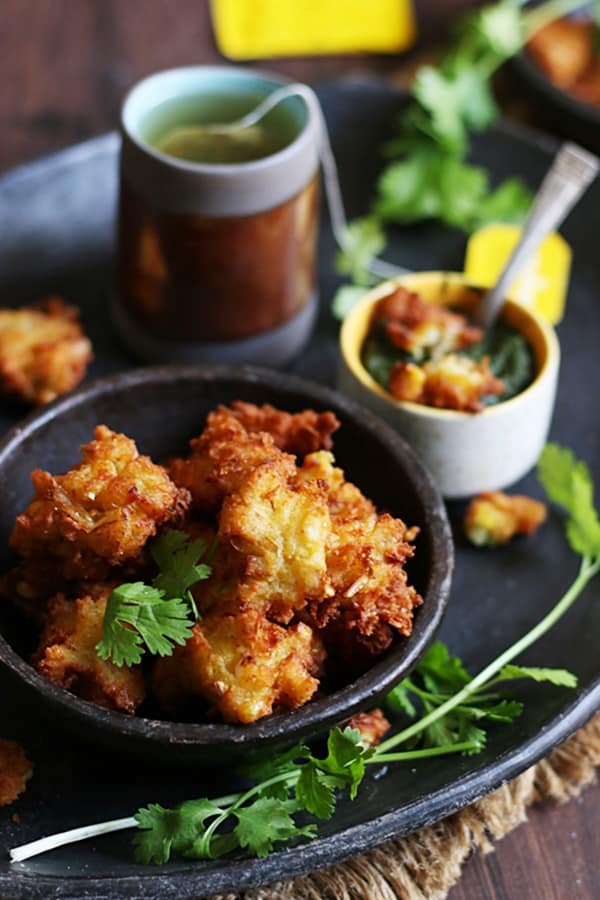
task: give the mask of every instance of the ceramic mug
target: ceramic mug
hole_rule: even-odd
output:
[[[220,95],[235,100],[234,120],[248,112],[287,80],[270,74],[231,67],[198,67],[168,70],[146,78],[133,88],[123,103],[117,260],[117,287],[114,306],[114,321],[124,342],[137,357],[147,361],[211,362],[283,364],[299,352],[311,334],[317,306],[315,259],[318,222],[318,122],[300,97],[289,98],[282,103],[289,132],[284,146],[269,155],[246,162],[224,163],[191,162],[159,151],[151,137],[157,122],[169,120],[169,109],[188,108]]]

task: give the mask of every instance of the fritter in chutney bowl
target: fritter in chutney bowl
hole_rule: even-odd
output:
[[[122,750],[168,763],[233,760],[259,754],[310,736],[373,706],[417,661],[437,631],[448,596],[453,562],[452,540],[441,496],[409,447],[383,422],[333,391],[279,372],[216,366],[142,369],[93,383],[19,424],[0,445],[0,471],[4,500],[1,521],[0,661],[47,712],[81,734]]]
[[[553,329],[535,311],[507,299],[498,323],[484,334],[473,316],[485,290],[471,284],[463,274],[424,271],[385,282],[364,295],[344,321],[340,336],[341,354],[339,384],[342,391],[386,420],[412,447],[447,498],[464,498],[484,491],[497,490],[515,482],[534,466],[546,440],[553,412],[560,361],[559,343]]]

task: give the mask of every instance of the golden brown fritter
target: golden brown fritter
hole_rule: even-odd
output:
[[[68,600],[61,593],[49,601],[48,615],[33,662],[37,670],[52,682],[100,706],[133,714],[144,698],[145,688],[141,666],[118,667],[108,660],[101,660],[95,649],[101,638],[106,603],[113,587],[98,585],[90,593],[75,600]]]
[[[401,401],[409,401],[439,408],[475,413],[484,409],[483,396],[500,396],[504,391],[504,383],[491,372],[487,356],[478,362],[468,357],[455,354],[448,354],[439,359],[427,362],[422,365],[400,362],[395,364],[389,376],[389,389],[394,398]]]
[[[260,609],[267,617],[286,624],[312,599],[316,601],[333,593],[327,574],[326,551],[330,537],[331,525],[326,488],[319,483],[289,481],[286,470],[275,463],[268,463],[254,469],[236,492],[225,499],[219,521],[219,542],[232,546],[243,559],[237,594],[239,607]]]
[[[276,711],[291,710],[306,703],[315,693],[319,683],[317,678],[323,657],[322,644],[308,626],[301,623],[285,628],[268,621],[258,612],[251,610],[235,615],[211,614],[193,627],[193,634],[184,647],[177,647],[173,656],[157,660],[152,681],[155,696],[165,709],[174,710],[187,699],[195,697],[205,698],[227,723],[251,723]]]
[[[478,546],[493,546],[506,543],[516,534],[533,534],[547,518],[547,505],[524,495],[508,495],[499,491],[482,493],[471,501],[467,510],[464,523],[466,535],[472,543]]]
[[[39,469],[31,473],[36,495],[28,508],[17,519],[10,541],[11,546],[27,561],[49,560],[51,566],[58,562],[61,573],[68,579],[81,578],[100,580],[105,577],[110,568],[137,558],[147,540],[154,535],[159,527],[177,521],[189,503],[189,492],[174,485],[164,468],[153,463],[149,457],[140,455],[133,440],[100,424],[95,430],[95,440],[82,447],[83,459],[63,476],[56,476]]]
[[[43,302],[39,307],[24,307],[17,309],[0,309],[0,390],[26,402],[38,405],[47,403],[77,386],[84,376],[87,366],[92,358],[92,348],[80,325],[78,310],[64,304],[60,298],[52,297]]]
[[[170,475],[176,484],[190,491],[194,508],[206,512],[216,512],[227,495],[236,491],[250,472],[259,465],[270,462],[278,463],[292,478],[296,469],[295,457],[282,453],[269,433],[250,433],[229,409],[221,406],[208,415],[206,427],[199,437],[189,442],[193,452],[187,459],[176,459],[170,462]]]
[[[592,63],[595,50],[594,41],[595,31],[591,22],[586,23],[565,18],[555,20],[536,32],[527,45],[529,52],[539,66],[557,86],[563,89],[571,89]]]
[[[248,432],[265,432],[270,434],[279,448],[287,452],[302,456],[322,449],[329,450],[333,447],[332,435],[341,425],[334,413],[329,411],[318,413],[312,410],[307,410],[294,414],[287,413],[267,404],[260,407],[237,400],[231,407],[231,411]]]
[[[333,537],[327,552],[327,570],[334,592],[332,596],[317,603],[311,602],[303,618],[310,624],[320,629],[335,623],[328,633],[345,658],[351,655],[355,640],[370,652],[381,653],[393,641],[394,631],[407,636],[411,634],[413,609],[422,602],[415,589],[408,585],[404,565],[414,552],[413,542],[418,530],[407,528],[403,521],[386,514],[378,515],[372,503],[363,496],[357,487],[345,481],[342,471],[334,467],[332,455],[324,451],[308,456],[300,472],[300,478],[316,479],[328,485],[330,511]]]
[[[363,742],[368,746],[373,747],[378,745],[391,726],[381,709],[376,708],[368,712],[360,712],[351,717],[345,724],[345,726],[358,730],[361,734]]]
[[[381,299],[374,308],[372,323],[383,322],[388,339],[395,346],[420,359],[435,348],[436,354],[465,348],[481,340],[483,336],[482,329],[469,324],[464,316],[439,305],[423,301],[419,295],[399,286],[393,293]]]
[[[571,93],[581,101],[595,105],[600,105],[600,56],[598,56],[582,76],[571,89]]]
[[[27,782],[33,773],[33,767],[21,745],[13,740],[0,739],[0,807],[11,804],[17,797],[25,791]]]

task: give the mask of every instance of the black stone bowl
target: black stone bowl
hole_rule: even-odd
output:
[[[517,80],[542,114],[547,127],[552,131],[578,142],[596,153],[600,153],[600,107],[584,102],[556,86],[530,56],[526,49],[512,59],[511,67]],[[589,5],[582,2],[582,10]]]
[[[404,441],[379,419],[335,392],[289,375],[259,369],[197,366],[140,369],[95,382],[37,412],[14,428],[0,444],[0,489],[3,500],[0,518],[0,572],[12,563],[8,540],[16,515],[26,507],[32,492],[28,474],[37,466],[60,474],[79,460],[79,446],[90,440],[95,424],[103,423],[134,438],[140,450],[158,460],[185,451],[189,439],[201,431],[206,414],[219,404],[237,400],[272,404],[292,412],[308,407],[333,410],[342,422],[335,441],[336,461],[377,505],[420,527],[416,557],[411,563],[410,578],[426,601],[416,612],[412,637],[400,640],[379,662],[352,683],[289,713],[274,715],[250,725],[237,726],[214,723],[186,723],[131,716],[103,709],[54,685],[37,673],[27,661],[35,637],[30,626],[16,617],[7,602],[0,605],[0,664],[16,677],[21,688],[36,696],[40,709],[82,736],[101,742],[116,749],[166,763],[224,762],[258,755],[315,734],[373,704],[407,673],[427,648],[440,623],[449,592],[453,562],[452,538],[444,506],[434,483]]]

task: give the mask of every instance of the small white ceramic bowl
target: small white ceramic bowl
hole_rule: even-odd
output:
[[[413,447],[422,463],[428,468],[446,498],[462,498],[487,490],[501,489],[517,481],[535,465],[548,434],[554,406],[560,359],[559,345],[554,330],[535,312],[509,300],[505,304],[501,319],[522,333],[532,345],[538,372],[530,386],[514,397],[475,414],[436,408],[410,402],[397,401],[376,382],[362,364],[361,349],[369,330],[374,306],[383,297],[391,293],[400,285],[419,293],[423,300],[465,309],[473,309],[479,302],[485,289],[474,287],[462,274],[425,272],[400,277],[382,284],[367,293],[345,319],[340,334],[341,356],[338,386],[347,394],[372,410],[395,428]]]

